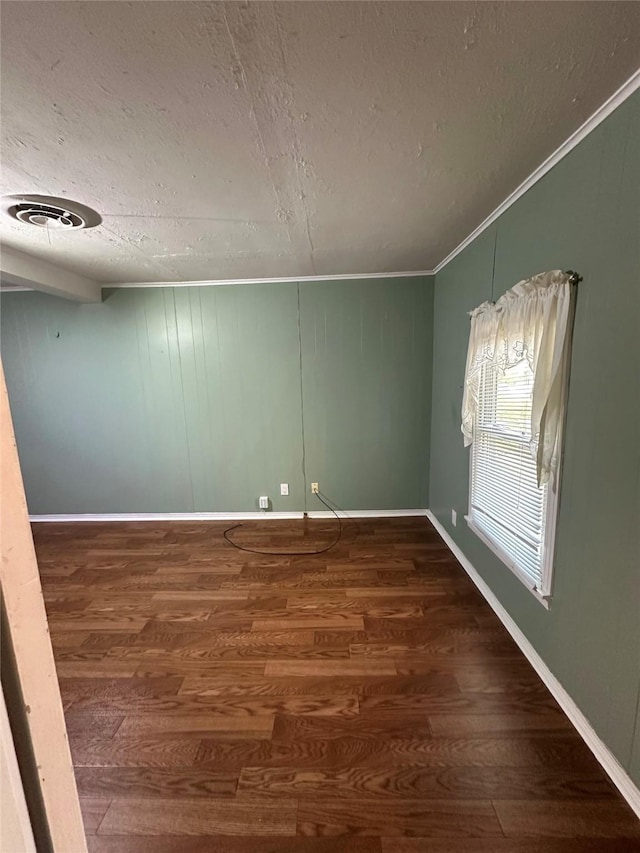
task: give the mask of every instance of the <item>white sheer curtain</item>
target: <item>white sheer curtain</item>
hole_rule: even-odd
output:
[[[539,274],[530,279],[521,281],[508,291],[495,303],[485,302],[471,312],[471,326],[465,376],[461,427],[466,447],[473,442],[481,370],[484,363],[490,362],[498,369],[504,371],[526,359],[534,375],[531,422],[531,452],[536,461],[539,486],[555,477],[560,447],[563,399],[569,360],[572,296],[570,275],[557,270]]]

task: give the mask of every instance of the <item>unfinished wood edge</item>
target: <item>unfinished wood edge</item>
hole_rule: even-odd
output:
[[[538,653],[473,565],[436,517],[431,510],[426,510],[427,517],[485,599],[544,683],[620,793],[635,813],[640,819],[640,790],[610,750],[597,734],[587,718]]]
[[[87,847],[60,692],[34,546],[29,521],[4,375],[0,366],[0,498],[2,511],[0,515],[0,582],[6,615],[6,627],[9,635],[21,696],[14,709],[21,714],[30,741],[44,813],[41,819],[45,822],[53,851],[57,853],[86,853]]]
[[[3,691],[0,688],[0,815],[2,819],[0,827],[0,840],[3,845],[12,845],[2,849],[21,851],[25,853],[37,853],[30,819],[24,793],[23,784],[19,769]]]

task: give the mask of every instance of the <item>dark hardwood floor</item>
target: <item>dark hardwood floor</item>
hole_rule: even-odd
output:
[[[274,557],[242,553],[224,542],[224,523],[39,524],[34,532],[90,853],[457,853],[608,853],[640,850],[639,823],[426,518],[345,521],[343,539],[333,551],[320,556]],[[324,521],[247,523],[233,534],[239,542],[262,549],[308,549],[331,540],[333,525]]]

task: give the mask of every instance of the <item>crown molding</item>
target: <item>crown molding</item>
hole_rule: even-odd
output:
[[[101,283],[103,289],[177,287],[192,287],[264,284],[289,283],[335,281],[402,278],[432,276],[436,274],[434,270],[422,270],[385,273],[373,273],[334,275],[302,276],[221,280],[211,280],[143,282]]]
[[[451,252],[431,270],[409,271],[401,271],[386,273],[369,273],[263,278],[185,281],[125,282],[100,282],[101,289],[226,286],[248,284],[291,283],[420,277],[433,276],[439,272],[460,253],[584,139],[620,105],[640,88],[640,68],[618,89],[574,132],[548,157],[487,217]],[[31,257],[21,252],[25,260]],[[26,281],[15,282],[20,284],[28,283],[28,277]],[[57,268],[61,272],[67,274],[67,270]],[[74,272],[67,275],[75,276]],[[49,292],[55,292],[52,288]]]
[[[450,253],[434,268],[435,275],[468,246],[485,230],[584,139],[618,107],[636,91],[640,88],[640,68],[618,89],[539,166],[483,221]]]
[[[153,287],[198,286],[316,281],[433,276],[439,272],[485,230],[584,139],[619,106],[640,88],[640,68],[620,87],[574,132],[548,157],[484,220],[451,252],[431,270],[404,272],[295,277],[283,278],[180,282],[126,283],[103,284],[103,287]]]

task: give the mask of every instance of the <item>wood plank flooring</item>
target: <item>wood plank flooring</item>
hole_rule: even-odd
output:
[[[34,533],[90,853],[457,853],[620,853],[640,850],[640,825],[557,705],[425,518],[347,521],[338,547],[321,556],[260,556],[238,551],[224,541],[222,523],[39,524]],[[248,522],[233,535],[244,544],[264,550],[308,550],[330,541],[333,525],[324,521]]]

